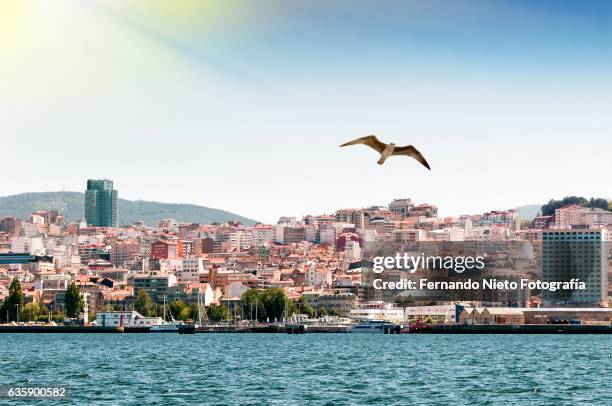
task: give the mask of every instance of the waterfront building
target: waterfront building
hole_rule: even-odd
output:
[[[108,312],[97,312],[96,317],[96,323],[98,326],[113,327],[150,327],[163,323],[163,319],[160,317],[145,317],[136,311],[112,311]]]
[[[447,305],[416,306],[409,306],[404,309],[405,321],[427,321],[429,320],[433,322],[444,323],[451,323],[456,321],[456,316],[457,306],[453,304]]]
[[[357,320],[385,320],[399,322],[404,322],[404,309],[397,307],[392,303],[388,303],[383,301],[372,301],[370,302],[361,303],[349,312],[350,318]]]
[[[85,218],[88,225],[98,227],[117,227],[117,209],[118,191],[113,189],[113,181],[106,179],[97,180],[91,179],[87,181],[87,189],[85,193]]]
[[[464,307],[459,315],[459,322],[465,324],[525,324],[525,319],[524,310],[517,308],[496,307],[478,308],[472,308]]]
[[[318,311],[324,307],[327,311],[342,317],[348,316],[355,307],[357,303],[357,298],[355,294],[348,292],[331,292],[329,293],[321,293],[317,298],[317,306],[315,307]]]
[[[612,308],[559,307],[557,308],[552,307],[520,308],[496,307],[473,307],[457,305],[458,318],[458,322],[464,324],[542,324],[559,323],[566,324],[570,323],[581,324],[607,324],[612,322]]]

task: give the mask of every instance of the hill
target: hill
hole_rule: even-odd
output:
[[[148,225],[155,225],[161,218],[173,218],[179,221],[194,222],[205,224],[216,223],[223,223],[229,221],[239,221],[246,225],[253,225],[256,221],[227,211],[190,204],[163,203],[150,201],[118,199],[118,216],[119,224],[130,224],[138,220],[142,220]],[[42,192],[38,193],[26,193],[8,196],[0,197],[0,216],[13,216],[25,220],[33,211],[55,209],[60,211],[69,221],[78,221],[84,217],[84,193],[78,192]]]
[[[518,213],[520,219],[525,220],[531,220],[535,218],[538,213],[541,209],[542,205],[540,204],[528,204],[530,205],[525,205],[517,207],[515,209]]]
[[[537,214],[539,212],[543,215],[554,215],[556,209],[571,204],[577,204],[585,207],[600,208],[606,210],[612,211],[612,203],[609,199],[592,197],[588,199],[584,197],[568,196],[560,200],[556,200],[552,199],[547,203],[541,205],[539,204],[533,204],[520,206],[515,208],[518,212],[520,218],[524,220],[532,220]]]

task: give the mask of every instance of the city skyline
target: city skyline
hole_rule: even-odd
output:
[[[270,223],[280,215],[332,212],[336,207],[362,207],[409,195],[415,202],[439,202],[445,216],[542,203],[571,194],[612,198],[609,155],[612,139],[609,107],[612,103],[610,6],[606,2],[539,4],[529,2],[383,3],[263,2],[255,6],[229,2],[186,2],[169,6],[163,2],[76,2],[7,1],[0,5],[0,105],[4,150],[20,152],[5,155],[6,168],[25,168],[3,179],[2,196],[35,191],[82,190],[82,178],[114,178],[123,198],[194,204],[219,208]],[[401,159],[379,168],[368,149],[339,150],[340,142],[371,133],[383,140],[418,145],[435,169],[429,172]]]

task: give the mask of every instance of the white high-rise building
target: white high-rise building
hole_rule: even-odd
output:
[[[560,229],[565,229],[570,227],[570,225],[579,224],[578,219],[578,213],[580,206],[578,205],[569,205],[555,210],[555,228]]]
[[[45,250],[42,238],[38,237],[32,238],[24,236],[20,236],[18,237],[14,237],[11,241],[11,251],[17,253],[28,253],[32,255],[45,255]]]
[[[252,228],[251,232],[252,240],[253,245],[260,246],[266,244],[267,242],[274,241],[275,237],[275,233],[273,227],[269,225],[257,225]]]
[[[232,248],[239,250],[247,249],[253,245],[253,241],[251,232],[243,230],[238,230],[230,233],[229,238]]]
[[[361,249],[358,241],[348,240],[347,240],[345,244],[345,257],[349,260],[357,260],[361,259]]]
[[[327,227],[321,227],[319,231],[319,236],[320,234],[319,240],[321,244],[325,244],[334,245],[336,240],[336,229],[333,227],[325,226]]]
[[[182,263],[180,269],[176,273],[177,278],[178,282],[198,282],[200,275],[204,273],[204,268],[203,259],[200,257],[186,257],[181,259]]]

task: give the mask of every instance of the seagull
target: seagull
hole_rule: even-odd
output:
[[[393,155],[406,155],[414,158],[430,170],[430,166],[426,160],[422,155],[415,147],[411,145],[396,147],[396,144],[392,143],[386,144],[382,142],[374,135],[368,135],[348,142],[339,146],[342,147],[359,144],[363,144],[372,148],[381,154],[381,158],[376,162],[381,166],[387,158]]]

